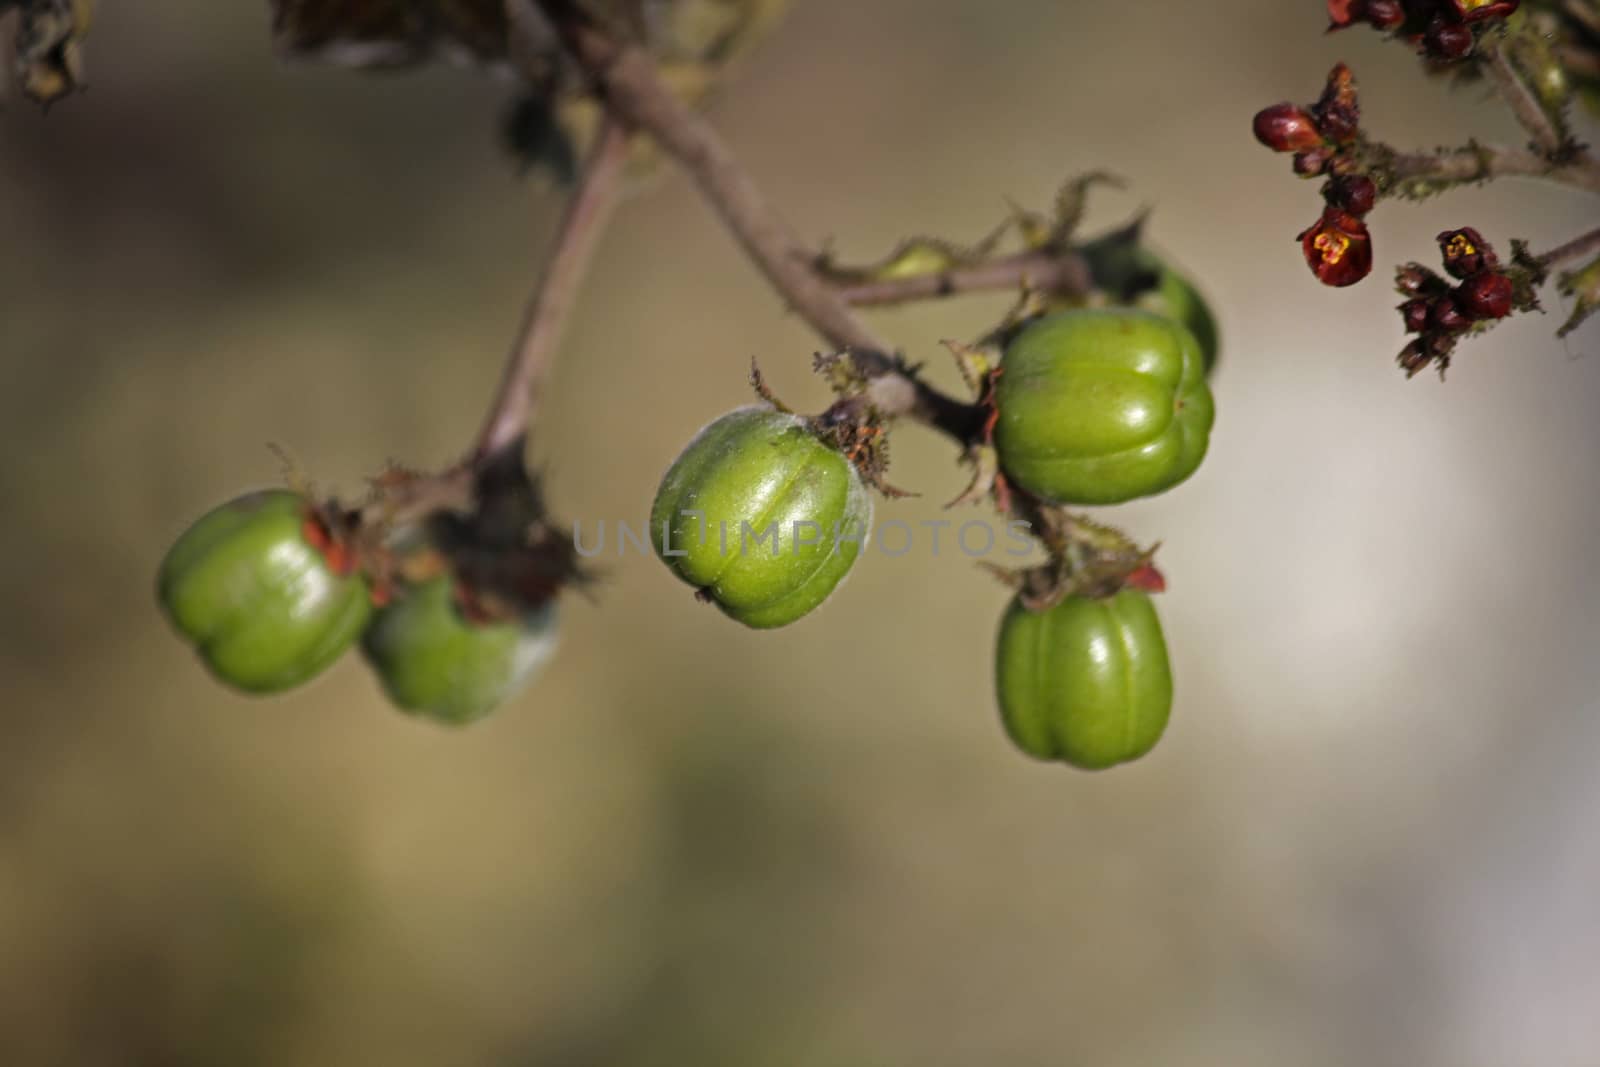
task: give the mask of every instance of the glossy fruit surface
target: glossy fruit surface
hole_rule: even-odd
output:
[[[1198,342],[1183,324],[1152,312],[1124,309],[1060,311],[1027,327],[1006,349],[995,393],[998,416],[994,434],[1002,467],[1015,484],[1041,497],[1068,504],[1111,504],[1164,491],[1192,475],[1206,453],[1214,412]]]
[[[517,622],[479,622],[466,619],[456,605],[450,577],[439,577],[408,589],[377,613],[362,638],[362,651],[390,700],[401,709],[452,724],[464,724],[483,718],[529,683],[554,650],[558,633],[555,601],[549,601]]]
[[[1211,374],[1217,360],[1220,341],[1216,320],[1207,302],[1191,280],[1155,254],[1141,247],[1138,251],[1138,261],[1158,278],[1156,288],[1140,297],[1139,306],[1176,320],[1188,328],[1198,342],[1206,374]]]
[[[727,615],[753,628],[776,628],[797,620],[822,603],[845,576],[865,542],[871,525],[871,501],[856,469],[841,454],[814,436],[800,417],[761,407],[747,407],[730,412],[703,429],[686,447],[664,476],[651,512],[651,538],[655,551],[680,579],[702,591]]]
[[[1014,599],[1001,621],[996,654],[997,693],[1004,727],[1016,746],[1036,758],[1063,761],[1083,769],[1100,769],[1139,758],[1156,744],[1167,725],[1172,699],[1172,678],[1160,622],[1147,593],[1126,588],[1109,599],[1070,597],[1044,612],[1030,612]]]
[[[324,670],[357,639],[370,614],[369,591],[359,574],[341,574],[328,562],[327,542],[302,495],[286,490],[267,490],[244,495],[209,512],[190,527],[169,550],[161,566],[158,581],[158,601],[176,629],[195,646],[203,662],[222,681],[249,693],[274,693],[301,684]]]

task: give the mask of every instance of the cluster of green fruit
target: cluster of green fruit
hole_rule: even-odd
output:
[[[265,490],[244,495],[213,510],[194,523],[169,550],[158,575],[158,598],[168,617],[218,679],[247,693],[268,694],[289,690],[317,676],[357,642],[392,702],[402,709],[445,722],[464,723],[480,719],[524,686],[553,650],[557,632],[553,600],[515,621],[482,620],[461,609],[454,579],[445,573],[377,595],[349,546],[307,497],[289,490]]]
[[[1169,299],[1166,315],[1138,309],[1073,309],[1045,316],[1023,329],[1007,346],[993,386],[993,443],[1007,482],[1040,500],[1067,505],[1106,505],[1160,493],[1190,477],[1205,455],[1215,411],[1205,376],[1216,334],[1202,300],[1186,285]],[[770,628],[794,622],[821,604],[847,574],[861,550],[871,519],[871,502],[856,465],[805,418],[763,407],[737,409],[712,423],[691,441],[663,478],[652,512],[652,544],[671,570],[732,618],[753,628]],[[1097,769],[1141,757],[1160,739],[1171,708],[1172,682],[1161,626],[1146,592],[1128,586],[1103,597],[1068,596],[1041,612],[1029,610],[1018,596],[1001,621],[997,653],[997,689],[1004,725],[1017,746],[1035,756]],[[769,528],[773,536],[754,545],[728,533]],[[1206,332],[1203,343],[1185,320]]]
[[[171,548],[160,570],[159,598],[168,617],[220,680],[251,693],[276,693],[312,679],[357,641],[391,701],[406,710],[457,724],[482,718],[524,685],[551,651],[556,633],[553,593],[513,619],[466,610],[473,597],[447,569],[422,579],[373,581],[358,541],[359,527],[289,489],[240,496],[199,519]],[[1013,337],[989,382],[987,430],[1008,486],[1052,505],[1106,505],[1163,492],[1191,476],[1205,455],[1214,413],[1206,378],[1216,335],[1202,300],[1174,277],[1162,280],[1163,313],[1135,308],[1071,309],[1037,318]],[[818,608],[847,575],[868,537],[873,510],[860,458],[817,420],[761,406],[737,409],[710,424],[684,449],[663,478],[651,513],[652,544],[673,572],[728,616],[755,629],[782,627]],[[998,697],[1005,727],[1018,746],[1035,756],[1095,769],[1138,758],[1158,741],[1170,712],[1172,681],[1161,627],[1146,591],[1120,582],[1091,595],[1067,595],[1036,611],[1019,594],[1001,620],[996,660]],[[751,545],[743,536],[750,529],[767,535]]]

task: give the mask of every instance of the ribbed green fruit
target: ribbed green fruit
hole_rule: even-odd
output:
[[[158,601],[177,631],[195,646],[201,659],[219,680],[250,693],[274,693],[299,685],[326,669],[357,639],[371,612],[367,585],[359,574],[337,575],[322,549],[306,539],[307,524],[315,521],[305,498],[289,490],[267,490],[244,495],[205,514],[180,537],[163,559],[158,578]]]
[[[453,599],[451,578],[441,577],[405,589],[393,602],[378,611],[362,638],[362,652],[392,703],[403,710],[451,724],[465,724],[483,718],[525,687],[549,658],[557,643],[558,627],[554,601],[549,601],[517,622],[478,623],[464,618]]]
[[[658,490],[651,513],[651,540],[657,554],[680,579],[702,591],[728,616],[752,628],[773,628],[794,622],[821,604],[846,575],[870,533],[872,503],[856,469],[845,457],[812,434],[800,417],[762,407],[747,407],[730,412],[703,429],[672,464]]]
[[[1162,492],[1192,475],[1206,453],[1215,412],[1197,340],[1183,324],[1150,312],[1127,309],[1075,309],[1050,315],[1025,328],[1005,351],[994,398],[999,412],[994,436],[1002,468],[1017,485],[1043,498],[1066,504],[1110,504]]]
[[[1139,298],[1139,306],[1182,323],[1190,330],[1199,345],[1205,372],[1209,376],[1216,365],[1219,349],[1219,332],[1214,315],[1203,296],[1189,278],[1176,270],[1153,253],[1141,248],[1138,254],[1139,261],[1156,274],[1158,280],[1155,288]]]
[[[1031,612],[1015,599],[1001,620],[996,653],[997,694],[1005,729],[1018,748],[1039,759],[1062,761],[1084,769],[1101,769],[1141,757],[1159,741],[1168,721],[1174,689],[1161,625],[1149,597],[1142,591],[1125,589],[1109,599],[1069,597],[1047,611]]]

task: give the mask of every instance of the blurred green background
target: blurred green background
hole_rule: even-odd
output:
[[[715,119],[804,236],[866,259],[915,231],[975,239],[1015,200],[1042,206],[1065,174],[1109,167],[1134,183],[1095,202],[1093,225],[1154,205],[1152,237],[1203,282],[1223,322],[1218,426],[1206,466],[1177,492],[1114,512],[1141,540],[1161,540],[1178,701],[1166,740],[1141,763],[1095,776],[1025,760],[1003,740],[991,696],[990,647],[1004,592],[958,554],[867,555],[828,607],[782,633],[747,633],[703,606],[652,559],[610,559],[598,604],[568,603],[563,650],[533,691],[485,724],[454,733],[394,713],[354,656],[301,693],[258,702],[213,685],[154,610],[152,574],[169,540],[212,504],[280,476],[266,442],[283,444],[324,488],[352,491],[388,457],[425,465],[453,459],[475,428],[560,204],[553,188],[515,176],[495,136],[509,87],[458,69],[371,77],[273,60],[264,3],[104,4],[89,50],[92,89],[49,112],[14,105],[0,120],[0,416],[6,429],[0,760],[0,1064],[849,1065],[1593,1065],[1600,1054],[1600,775],[1597,331],[1554,341],[1555,316],[1522,316],[1464,348],[1447,384],[1400,377],[1388,267],[1434,256],[1433,233],[1461,223],[1547,247],[1595,216],[1581,195],[1514,182],[1375,212],[1376,277],[1348,291],[1320,288],[1291,240],[1318,212],[1318,194],[1248,135],[1256,107],[1315,95],[1335,58],[1358,70],[1369,127],[1403,145],[1521,137],[1492,101],[1422,80],[1411,57],[1367,31],[1326,38],[1319,2],[1064,4],[1046,0],[804,0],[714,108]],[[696,427],[741,402],[752,354],[792,404],[826,403],[807,366],[815,342],[765,289],[683,180],[666,175],[621,208],[569,333],[535,451],[568,519],[641,519],[662,469]],[[893,480],[925,495],[879,506],[879,519],[933,520],[964,480],[945,441],[911,428],[897,435]],[[952,386],[937,339],[980,333],[1007,304],[1002,296],[880,314],[876,322]]]

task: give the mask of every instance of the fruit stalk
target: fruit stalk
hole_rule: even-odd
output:
[[[614,39],[592,22],[575,0],[537,0],[539,8],[558,32],[567,50],[586,72],[610,111],[648,134],[685,169],[774,289],[829,345],[848,350],[857,367],[873,381],[872,402],[882,416],[913,418],[966,443],[976,423],[972,406],[938,391],[907,371],[888,344],[867,325],[833,287],[813,270],[814,255],[779,215],[712,126],[672,93],[660,78],[651,57],[641,48]]]
[[[1075,251],[1028,250],[997,258],[984,263],[943,271],[890,279],[870,280],[838,287],[838,295],[853,307],[876,307],[982,291],[1018,291],[1025,285],[1032,289],[1058,294],[1082,295],[1093,289],[1089,264]]]
[[[1519,122],[1530,135],[1534,145],[1541,154],[1551,159],[1558,158],[1566,145],[1566,140],[1540,104],[1539,99],[1513,64],[1501,41],[1486,42],[1481,49],[1482,67],[1486,76]]]
[[[1600,250],[1600,228],[1596,228],[1535,257],[1540,265],[1547,268],[1571,260],[1582,258]]]
[[[474,465],[522,440],[537,409],[545,379],[564,324],[578,294],[585,273],[614,204],[627,157],[627,132],[621,123],[609,119],[603,122],[566,208],[552,252],[536,290],[527,303],[519,333],[473,451]]]

